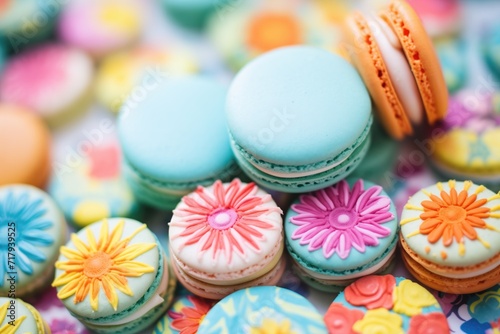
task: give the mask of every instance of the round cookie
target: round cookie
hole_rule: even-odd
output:
[[[0,77],[0,102],[16,104],[33,110],[38,113],[53,126],[66,122],[80,112],[84,111],[89,102],[94,69],[91,59],[82,51],[60,44],[42,44],[24,51],[8,60],[5,66],[3,73]]]
[[[198,187],[196,191],[184,197],[175,209],[169,227],[169,242],[173,268],[180,282],[192,293],[205,298],[220,299],[237,290],[256,285],[276,285],[285,269],[285,259],[282,255],[284,247],[281,210],[272,199],[270,195],[252,183],[246,184],[235,178],[230,184],[219,181],[208,187]]]
[[[404,0],[392,0],[379,14],[365,15],[358,13],[354,13],[346,20],[345,29],[345,39],[342,45],[362,77],[373,99],[379,119],[389,134],[396,139],[401,139],[413,133],[413,128],[424,123],[424,118],[431,125],[444,117],[446,113],[448,96],[447,89],[437,56],[434,50],[432,43],[415,11]]]
[[[369,133],[372,121],[371,104],[367,90],[354,68],[341,57],[324,50],[307,46],[292,46],[273,50],[257,58],[245,66],[234,79],[228,93],[226,112],[232,147],[240,167],[257,183],[269,189],[293,193],[317,190],[337,182],[353,171],[365,155],[370,143]]]
[[[438,302],[432,294],[420,285],[405,278],[388,275],[379,276],[371,275],[359,279],[350,285],[336,297],[323,317],[329,332],[338,334],[383,333],[399,334],[408,333],[427,333],[446,334],[450,333],[448,322]]]
[[[481,48],[482,54],[486,63],[489,67],[492,72],[498,77],[500,77],[500,23],[495,23],[486,29],[486,31],[482,37],[481,44]]]
[[[227,333],[231,332],[240,333],[246,332],[251,333],[326,333],[326,328],[321,316],[316,309],[307,299],[296,293],[283,288],[271,286],[253,287],[237,291],[217,303],[208,313],[203,320],[198,330],[198,334]]]
[[[196,333],[201,322],[205,316],[214,304],[215,302],[212,300],[205,299],[194,295],[189,294],[180,298],[174,302],[172,306],[156,325],[153,331],[153,334],[183,334]]]
[[[127,48],[136,42],[139,38],[142,31],[143,20],[141,12],[140,2],[132,0],[109,0],[105,1],[95,0],[76,0],[68,3],[63,10],[58,25],[58,36],[60,40],[67,44],[78,48],[84,50],[94,57],[98,58],[115,51]]]
[[[75,168],[70,169],[53,176],[48,190],[64,213],[66,219],[79,229],[102,219],[112,217],[132,217],[138,214],[139,206],[130,188],[122,177],[121,170],[121,153],[116,143],[112,143],[94,147],[83,158],[81,163]]]
[[[0,296],[7,296],[24,297],[38,292],[49,285],[54,273],[53,267],[58,255],[59,247],[65,243],[67,235],[66,223],[62,214],[52,199],[46,193],[39,189],[28,185],[9,185],[0,187],[0,240],[2,260],[0,264]]]
[[[133,103],[126,102],[120,113],[118,121],[118,133],[124,157],[124,175],[138,200],[158,208],[170,210],[174,208],[183,196],[196,189],[197,185],[210,185],[218,179],[228,181],[240,173],[231,150],[227,131],[224,111],[226,94],[226,87],[211,79],[200,76],[174,77],[164,81],[155,89],[151,91],[142,99],[136,102],[130,97]]]
[[[500,210],[500,194],[496,194],[484,187],[476,185],[469,181],[461,182],[451,180],[446,183],[439,183],[423,189],[412,196],[404,208],[401,219],[400,241],[403,249],[403,262],[412,275],[422,283],[436,290],[456,294],[474,293],[496,285],[500,276]]]
[[[189,51],[173,47],[166,49],[142,46],[137,48],[112,54],[102,59],[97,72],[95,87],[97,100],[113,112],[118,112],[129,95],[132,95],[137,101],[142,96],[144,89],[149,90],[154,90],[161,81],[168,77],[196,72],[198,68],[197,60]]]
[[[500,140],[500,91],[492,94],[477,94],[473,91],[465,90],[453,96],[450,100],[450,105],[448,114],[442,123],[433,131],[434,135],[431,139],[431,145],[428,152],[432,154],[431,163],[442,174],[448,178],[455,178],[459,180],[470,180],[490,187],[494,190],[500,190],[500,148],[498,144]]]
[[[381,187],[367,181],[350,179],[350,182],[343,180],[333,186],[300,196],[292,205],[286,215],[285,226],[286,246],[294,261],[293,268],[307,284],[324,291],[337,292],[357,278],[378,272],[387,271],[393,259],[398,238],[398,224],[395,206]]]
[[[38,311],[34,307],[20,299],[0,297],[0,332],[8,334],[23,333],[51,334],[51,330]]]
[[[57,288],[57,295],[69,312],[86,326],[97,333],[137,333],[155,323],[166,310],[172,300],[176,283],[175,278],[169,270],[168,260],[156,237],[145,225],[134,220],[123,218],[110,218],[91,224],[72,236],[66,246],[61,247],[59,260],[55,263],[56,273],[52,285]]]
[[[45,186],[48,181],[50,173],[50,154],[51,136],[48,129],[40,117],[36,115],[30,110],[20,107],[12,105],[0,104],[0,162],[0,185],[17,183],[28,184],[41,188]]]

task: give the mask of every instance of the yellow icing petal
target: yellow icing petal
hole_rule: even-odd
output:
[[[441,182],[438,182],[436,185],[439,190],[442,191],[443,191],[443,186]]]
[[[94,236],[90,228],[86,231],[89,247],[90,252],[94,252],[97,251],[97,244]]]
[[[103,278],[101,282],[102,283],[102,287],[107,298],[114,310],[116,311],[118,306],[118,297],[115,290],[112,285],[107,278]]]
[[[73,272],[71,273],[64,273],[58,277],[56,277],[52,284],[53,287],[55,287],[67,284],[71,282],[71,281],[78,280],[80,277],[81,279],[82,273],[80,272]]]
[[[94,280],[91,282],[90,291],[90,300],[91,308],[95,311],[99,310],[98,309],[98,303],[99,301],[98,294],[100,290],[100,281],[96,280]]]
[[[108,236],[108,220],[106,219],[104,219],[101,225],[100,233],[99,235],[99,239],[97,243],[97,249],[99,250],[103,250],[107,246]]]
[[[124,220],[120,220],[118,224],[116,226],[111,233],[110,238],[110,239],[107,246],[104,250],[106,251],[104,252],[110,253],[114,246],[118,244],[119,244],[120,241],[123,233],[124,225]]]
[[[401,220],[400,224],[401,226],[406,224],[420,219],[420,217],[416,216],[418,217],[409,218],[402,220]]]
[[[424,211],[424,208],[422,207],[417,206],[410,203],[409,203],[407,204],[406,204],[404,208],[410,210]]]
[[[456,184],[456,181],[454,180],[450,180],[449,179],[448,184],[450,188],[451,189],[455,188]]]
[[[7,301],[0,307],[0,323],[4,320],[7,314],[8,305],[11,302]]]
[[[88,246],[84,243],[80,239],[75,233],[71,234],[71,240],[79,252],[84,255],[88,254],[89,250]]]
[[[482,185],[481,185],[476,189],[475,194],[478,194],[484,191],[485,190],[487,189]]]
[[[464,190],[468,191],[468,189],[474,184],[470,181],[465,181],[464,184]]]
[[[15,334],[21,325],[23,321],[28,317],[26,316],[21,316],[14,321],[14,326],[8,323],[1,327],[0,328],[0,333],[5,334]]]
[[[79,285],[80,281],[72,281],[66,285],[57,293],[57,297],[60,299],[66,299],[75,294]],[[54,287],[58,287],[62,285],[57,284],[54,281],[53,285]]]
[[[438,304],[436,300],[428,291],[418,284],[411,281],[412,280],[405,279],[399,283],[399,284],[394,290],[394,305],[393,310],[400,313],[410,316],[413,316],[421,314],[422,308]]]
[[[379,308],[380,309],[368,310],[365,315],[362,319],[355,322],[353,326],[353,330],[360,333],[367,334],[377,334],[381,333],[400,334],[404,334],[404,331],[402,327],[403,320],[398,314],[392,313],[385,309]]]
[[[84,259],[84,258],[81,253],[76,250],[74,250],[65,246],[61,246],[60,249],[60,253],[69,259],[79,260],[83,261]]]
[[[127,261],[129,261],[150,250],[156,247],[158,245],[151,243],[138,243],[140,244],[136,244],[128,246],[125,251],[122,252],[115,257],[114,258],[116,262]]]

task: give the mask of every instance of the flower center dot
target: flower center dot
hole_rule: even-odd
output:
[[[83,271],[84,275],[90,278],[97,278],[101,277],[107,273],[108,273],[111,267],[113,262],[110,256],[106,253],[100,251],[95,253],[85,260],[83,266]]]
[[[358,217],[356,213],[346,208],[334,208],[330,213],[328,219],[329,222],[332,227],[339,230],[345,230],[349,229],[355,225],[356,225],[358,221]]]
[[[452,224],[461,222],[466,218],[467,214],[466,210],[464,208],[457,206],[448,206],[450,207],[442,208],[440,209],[439,214],[440,217],[444,222]]]
[[[236,222],[238,217],[236,212],[232,209],[221,208],[216,210],[209,215],[208,220],[209,225],[213,228],[219,230],[223,230],[231,228]]]

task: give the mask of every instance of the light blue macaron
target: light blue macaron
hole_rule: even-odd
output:
[[[229,142],[224,111],[224,105],[226,97],[226,87],[210,79],[198,76],[168,78],[150,87],[141,99],[131,96],[120,113],[118,121],[118,132],[124,158],[124,175],[139,201],[163,209],[173,209],[181,197],[194,190],[199,185],[209,185],[219,179],[229,181],[239,173]]]
[[[221,19],[228,11],[234,10],[234,6],[239,5],[234,3],[234,0],[162,0],[165,8],[171,19],[178,24],[183,27],[196,30],[204,28],[208,20],[211,15],[220,15]]]
[[[198,328],[198,334],[230,333],[257,333],[272,332],[273,328],[277,334],[279,328],[281,333],[328,333],[322,317],[313,304],[302,296],[290,290],[274,286],[257,286],[234,292],[217,303],[207,314]]]
[[[391,266],[398,237],[398,221],[394,204],[381,187],[368,181],[350,178],[341,181],[335,185],[318,191],[302,195],[292,205],[286,214],[285,225],[286,246],[293,260],[293,267],[297,274],[308,284],[318,289],[331,292],[337,292],[354,279],[371,274],[385,271]]]
[[[226,109],[233,150],[242,169],[259,184],[270,189],[286,192],[304,192],[323,188],[345,178],[357,166],[369,147],[372,118],[370,98],[363,82],[354,67],[339,56],[321,49],[307,46],[292,46],[274,50],[257,58],[245,66],[234,79],[229,90]]]
[[[482,39],[482,48],[483,56],[487,64],[493,73],[498,77],[500,77],[500,23],[496,23],[491,25],[487,30]]]

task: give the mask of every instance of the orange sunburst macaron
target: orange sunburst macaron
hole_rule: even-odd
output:
[[[500,193],[496,194],[483,186],[476,185],[469,181],[461,182],[451,180],[445,183],[438,183],[421,190],[411,197],[403,209],[400,233],[400,240],[403,252],[402,257],[405,265],[412,275],[422,283],[439,291],[456,294],[472,293],[485,290],[499,283],[500,274]]]
[[[431,41],[414,9],[403,0],[393,0],[377,14],[369,14],[355,13],[347,18],[344,31],[344,41],[342,46],[360,73],[369,90],[381,121],[389,134],[396,139],[401,139],[413,133],[413,128],[423,123],[426,117],[429,124],[433,124],[444,117],[447,109],[448,94],[443,75]]]

